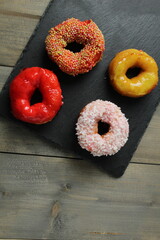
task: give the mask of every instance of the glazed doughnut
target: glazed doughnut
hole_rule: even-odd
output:
[[[90,103],[84,107],[81,112],[76,125],[76,132],[79,144],[84,149],[88,151],[94,156],[105,156],[112,155],[118,152],[124,145],[128,139],[129,131],[129,126],[128,121],[118,106],[113,103],[108,101],[97,100]],[[108,132],[102,135],[98,134],[98,122],[100,121],[106,123],[110,125]]]
[[[141,50],[131,49],[127,49],[117,54],[113,60],[111,62],[109,66],[109,70],[110,80],[111,84],[116,91],[122,95],[130,97],[140,97],[145,95],[151,92],[156,86],[158,82],[158,68],[157,64],[153,58],[146,53]],[[137,67],[141,69],[140,73],[136,76],[130,79],[126,76],[127,70],[136,67]]]
[[[43,124],[53,119],[59,110],[62,104],[62,98],[60,85],[58,80],[55,74],[49,70],[38,67],[34,67],[30,68],[27,68],[20,72],[13,80],[10,85],[10,91],[11,109],[13,114],[15,118],[19,119],[19,120],[34,124]],[[31,105],[30,100],[37,88],[41,93],[43,98],[42,102],[34,103],[36,104]]]
[[[66,73],[74,76],[80,74],[85,73],[89,71],[101,60],[105,47],[104,38],[102,33],[96,24],[91,20],[81,21],[75,18],[71,18],[54,27],[50,29],[49,34],[46,38],[45,42],[46,44],[46,49],[48,54],[52,61],[56,63],[62,71]],[[65,48],[67,44],[72,42],[76,42],[83,45],[83,49],[79,52],[75,53]]]

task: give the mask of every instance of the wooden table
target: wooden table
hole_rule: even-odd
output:
[[[66,152],[58,148],[53,144],[39,137],[34,133],[0,116],[0,239],[30,239],[79,240],[83,239],[88,240],[96,239],[107,240],[160,240],[160,105],[156,111],[150,123],[128,168],[123,177],[115,179],[107,175],[98,169],[91,163],[78,159]],[[46,7],[50,0],[0,0],[0,87],[2,87],[15,64]]]

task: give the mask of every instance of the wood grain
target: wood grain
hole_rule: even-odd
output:
[[[28,18],[17,16],[11,16],[11,15],[6,17],[6,15],[0,14],[0,30],[1,28],[0,35],[0,47],[1,45],[0,52],[1,57],[0,60],[0,65],[13,66],[14,66],[18,59],[21,53],[28,41],[39,20],[37,19]]]
[[[160,166],[151,166],[131,163],[125,174],[122,178],[117,180],[110,177],[101,172],[91,163],[80,160],[75,160],[59,158],[12,155],[8,154],[0,154],[0,163],[1,167],[0,182],[0,197],[1,201],[0,210],[0,238],[22,238],[67,240],[68,239],[116,239],[120,240],[137,239],[149,240],[154,239],[159,239],[160,235],[160,224],[159,220],[160,216],[160,173]]]
[[[38,16],[40,17],[43,13],[45,9],[50,1],[50,0],[14,0],[1,0],[0,3],[0,13],[6,14],[10,13],[13,15],[17,14],[24,15],[26,14],[30,15],[31,18],[34,18],[34,16]]]
[[[38,0],[33,1],[23,0],[22,1],[18,0],[13,0],[12,2],[9,0],[1,0],[0,3],[0,45],[1,46],[0,51],[1,58],[0,61],[0,65],[7,66],[14,66],[18,59],[22,51],[26,45],[41,16],[48,4],[49,0],[42,1]]]

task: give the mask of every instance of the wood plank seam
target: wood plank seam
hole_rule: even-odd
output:
[[[44,157],[51,158],[67,159],[85,161],[85,162],[88,160],[83,159],[79,157],[80,158],[76,157],[62,156],[52,155],[40,154],[26,153],[22,153],[10,152],[0,151],[0,155],[2,152],[2,154],[11,155],[26,156]],[[160,164],[158,163],[153,163],[137,162],[132,161],[128,164],[144,165],[159,166],[160,166]],[[92,161],[89,160],[89,162],[93,163],[92,162]]]
[[[0,155],[1,153],[4,154],[18,155],[25,156],[29,156],[44,157],[48,157],[55,158],[53,157],[57,158],[72,159],[79,160],[83,160],[83,159],[79,157],[80,158],[76,157],[63,156],[51,155],[41,154],[27,153],[19,153],[13,152],[9,151],[11,152],[0,151]]]
[[[40,19],[40,16],[39,15],[35,15],[27,13],[24,13],[12,11],[6,10],[7,11],[0,10],[0,14],[11,16],[15,16],[16,17],[17,16],[26,18],[39,19]]]

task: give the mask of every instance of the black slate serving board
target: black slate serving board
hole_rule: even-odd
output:
[[[124,97],[115,92],[109,84],[108,71],[108,65],[117,52],[130,48],[142,49],[155,58],[159,65],[160,59],[159,49],[160,25],[160,16],[159,12],[160,4],[159,0],[148,1],[146,0],[130,0],[121,0],[117,1],[111,0],[55,0],[50,3],[31,38],[6,83],[0,95],[0,113],[13,119],[10,110],[9,97],[8,93],[10,81],[18,74],[21,69],[28,67],[37,66],[49,69],[56,73],[59,79],[62,88],[64,99],[64,105],[52,122],[39,126],[23,123],[21,123],[33,129],[39,134],[67,149],[71,151],[75,151],[83,158],[92,160],[100,168],[116,177],[122,176],[129,163],[148,124],[160,100],[160,84],[148,95],[139,99],[135,99]],[[83,21],[91,18],[99,27],[104,35],[106,43],[106,49],[102,60],[93,70],[88,73],[74,77],[68,75],[59,70],[55,64],[51,62],[46,53],[44,41],[49,29],[54,26],[71,17],[75,17]],[[78,144],[75,134],[75,125],[80,111],[86,104],[97,99],[108,100],[113,102],[119,106],[129,120],[130,128],[130,132],[129,139],[125,146],[116,154],[110,157],[101,157],[97,158],[93,157],[86,151],[81,149]]]

